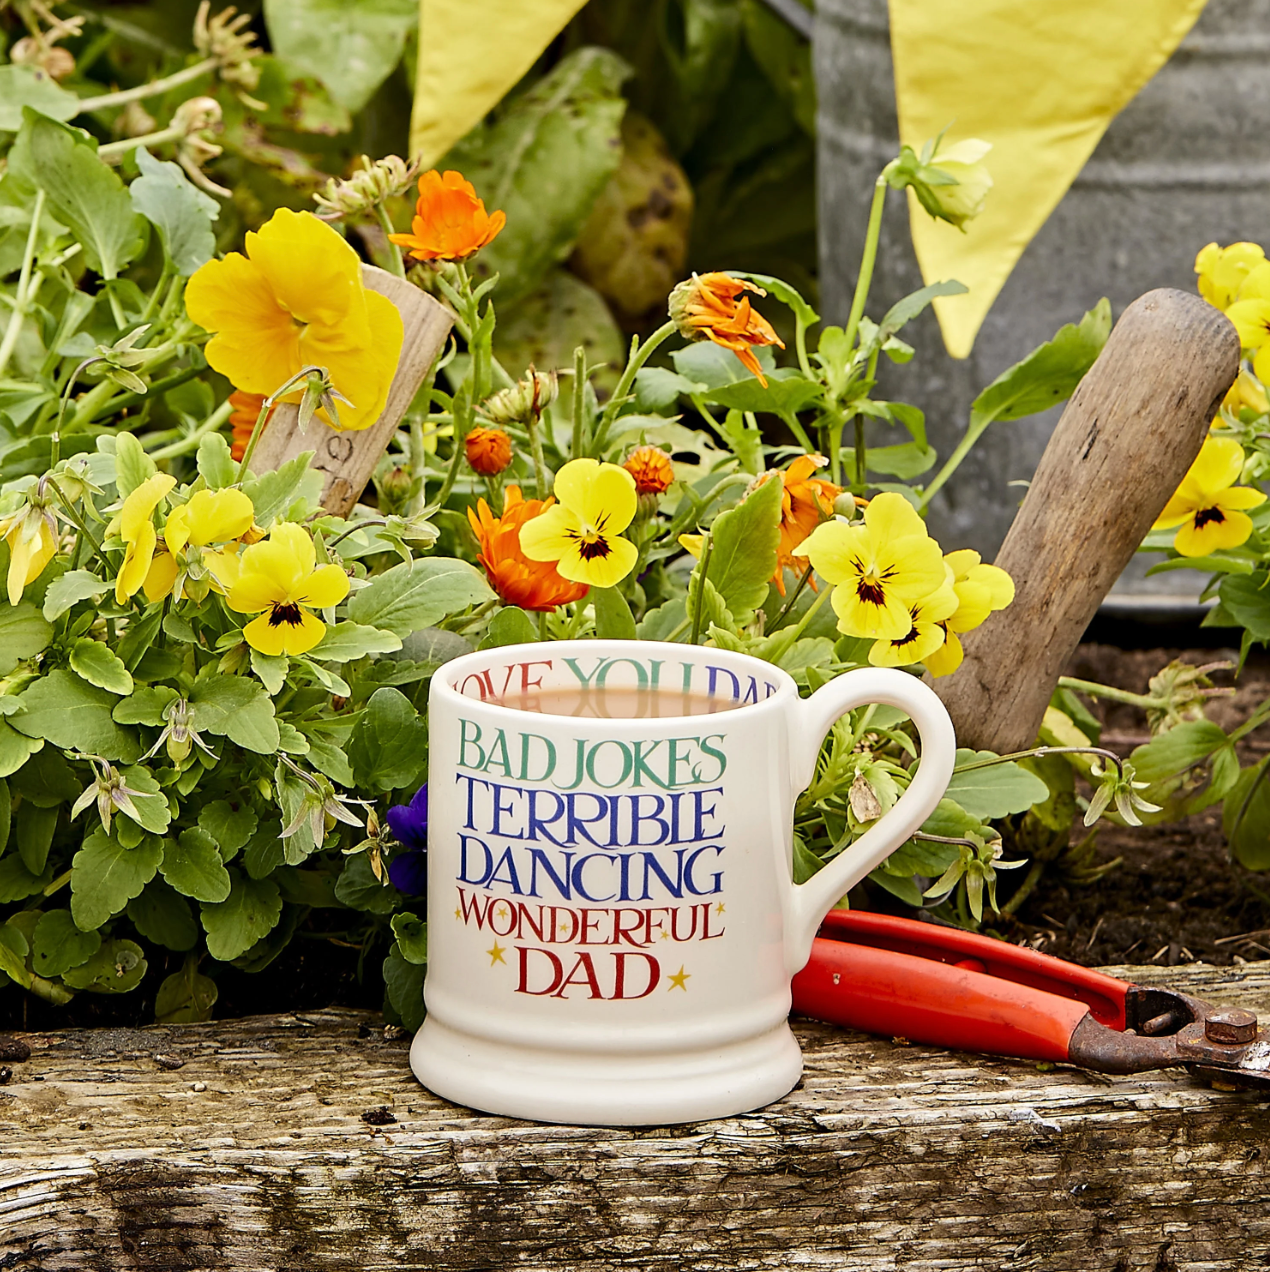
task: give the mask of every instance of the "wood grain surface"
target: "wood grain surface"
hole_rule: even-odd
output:
[[[1180,1071],[1116,1078],[910,1046],[802,1021],[796,1027],[807,1058],[803,1083],[784,1100],[749,1115],[681,1127],[619,1130],[538,1125],[473,1113],[430,1096],[409,1073],[406,1039],[388,1040],[374,1015],[338,1010],[195,1025],[26,1035],[33,1052],[0,1090],[0,1270],[131,1269],[327,1272],[523,1269],[527,1272],[752,1272],[793,1268],[879,1272],[991,1269],[995,1272],[1223,1272],[1270,1267],[1270,1099],[1207,1089]],[[1270,1015],[1270,962],[1234,968],[1107,969],[1143,983],[1160,983]]]
[[[368,484],[374,469],[434,361],[439,356],[455,319],[449,310],[431,296],[395,275],[371,265],[362,265],[364,286],[388,297],[402,313],[404,332],[402,352],[385,407],[377,421],[365,430],[338,432],[314,418],[302,433],[298,424],[298,406],[283,402],[273,412],[251,458],[250,467],[256,473],[275,470],[283,463],[306,451],[315,451],[313,466],[324,473],[322,505],[335,515],[346,516]]]
[[[1059,675],[1097,609],[1197,455],[1208,426],[1238,370],[1240,350],[1235,328],[1222,313],[1195,295],[1164,288],[1143,295],[1125,310],[1099,357],[1070,400],[1052,436],[996,561],[1015,578],[1016,601],[963,638],[966,660],[952,676],[933,682],[954,720],[960,745],[1003,753],[1031,746]]]

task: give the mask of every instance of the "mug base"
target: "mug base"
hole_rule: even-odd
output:
[[[761,1035],[699,1051],[631,1055],[622,1051],[620,1034],[615,1036],[613,1054],[526,1048],[463,1033],[428,1016],[414,1038],[410,1054],[411,1069],[425,1087],[446,1100],[484,1112],[550,1123],[597,1126],[649,1126],[679,1124],[730,1116],[760,1108],[784,1096],[797,1084],[802,1072],[802,1053],[786,1021]]]

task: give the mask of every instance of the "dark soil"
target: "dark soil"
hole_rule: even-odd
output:
[[[1104,826],[1097,838],[1097,860],[1107,862],[1119,856],[1123,862],[1095,884],[1073,885],[1054,872],[1043,879],[1014,918],[985,925],[1000,936],[1085,965],[1205,962],[1219,964],[1270,958],[1270,875],[1252,875],[1228,861],[1218,807],[1174,825],[1128,829]],[[383,1001],[382,961],[387,946],[362,953],[300,931],[282,955],[264,971],[253,975],[205,959],[201,971],[215,977],[220,992],[214,1015],[225,1018],[261,1013],[313,1010],[332,1005],[378,1009]],[[22,993],[0,995],[0,1030],[106,1025],[136,1026],[152,1022],[156,989],[165,976],[180,969],[184,956],[153,949],[150,970],[139,992],[118,996],[80,994],[66,1007],[56,1008]],[[1203,665],[1235,654],[1211,649],[1124,650],[1110,645],[1082,644],[1067,674],[1145,693],[1149,677],[1175,657]],[[1270,657],[1250,661],[1236,684],[1231,673],[1216,673],[1216,682],[1237,687],[1235,693],[1212,704],[1208,716],[1228,729],[1243,721],[1270,690]],[[1124,756],[1149,739],[1144,718],[1136,709],[1105,703],[1091,706],[1104,724],[1103,744]],[[1270,726],[1251,736],[1240,749],[1245,764],[1270,752]],[[1016,877],[1004,876],[1000,899],[1005,902]]]
[[[1134,829],[1104,825],[1097,837],[1097,860],[1122,859],[1122,864],[1094,884],[1074,885],[1046,876],[1021,908],[1014,922],[1001,925],[999,934],[1084,965],[1205,962],[1219,965],[1270,958],[1270,875],[1251,874],[1231,862],[1226,853],[1219,805],[1180,823]],[[1108,645],[1081,645],[1067,674],[1144,694],[1149,678],[1175,657],[1201,666],[1224,658],[1235,664],[1236,652],[1210,649],[1156,649],[1127,651]],[[1244,721],[1270,690],[1270,658],[1251,658],[1236,683],[1232,672],[1214,672],[1214,683],[1235,687],[1234,695],[1213,701],[1206,714],[1227,730]],[[1105,725],[1101,743],[1124,757],[1149,738],[1144,715],[1134,708],[1105,702],[1090,707]],[[1251,734],[1239,748],[1244,765],[1261,758],[1270,750],[1270,727]]]

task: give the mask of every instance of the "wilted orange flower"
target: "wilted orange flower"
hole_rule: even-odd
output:
[[[230,395],[229,400],[233,408],[229,421],[232,430],[231,447],[231,456],[236,462],[241,461],[253,433],[265,396],[236,389]]]
[[[409,255],[421,261],[465,259],[492,241],[505,225],[506,218],[502,210],[487,214],[483,201],[476,196],[473,186],[459,172],[430,170],[419,177],[419,196],[410,234],[390,234],[391,241],[409,250]]]
[[[801,573],[805,568],[801,561],[794,561],[793,552],[820,523],[832,515],[834,501],[843,489],[827,480],[810,476],[828,461],[822,455],[801,455],[780,473],[783,483],[781,519],[777,569],[773,581],[781,594],[785,594],[783,576],[786,566]],[[815,587],[814,576],[810,583]]]
[[[764,290],[746,281],[721,272],[710,272],[679,284],[670,292],[669,313],[682,336],[693,341],[707,339],[734,352],[744,366],[766,387],[767,381],[752,350],[754,346],[777,345],[783,349],[784,345],[768,322],[752,309],[746,291],[765,296]]]
[[[530,561],[520,548],[520,532],[525,523],[546,511],[555,503],[554,499],[524,501],[519,486],[510,485],[506,488],[504,514],[499,519],[493,516],[485,499],[479,499],[476,512],[469,508],[466,514],[482,548],[478,560],[486,572],[490,584],[504,603],[533,611],[550,611],[561,605],[582,599],[589,590],[586,585],[570,582],[559,574],[553,561]]]
[[[628,456],[623,466],[635,480],[637,495],[659,495],[665,492],[675,479],[671,457],[658,447],[650,445],[644,445],[637,448]]]
[[[475,427],[468,434],[464,443],[466,460],[474,471],[483,476],[492,476],[502,472],[510,465],[512,457],[511,439],[504,430],[496,428]]]

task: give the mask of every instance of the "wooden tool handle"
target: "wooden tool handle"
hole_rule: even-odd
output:
[[[965,661],[955,674],[934,684],[955,722],[959,745],[1005,753],[1032,745],[1056,682],[1095,612],[1196,457],[1211,420],[1238,371],[1241,345],[1228,318],[1194,294],[1161,288],[1138,298],[1122,315],[1099,358],[1081,382],[1058,423],[996,561],[1016,581],[1016,601],[964,638]]]
[[[258,473],[277,469],[281,464],[306,451],[314,451],[313,467],[323,471],[324,481],[321,502],[329,512],[346,517],[361,494],[433,362],[440,353],[454,320],[450,311],[431,296],[403,280],[375,266],[362,265],[364,286],[388,297],[401,313],[405,330],[402,351],[383,413],[368,429],[338,432],[314,418],[302,433],[298,426],[298,406],[284,402],[275,408],[251,458],[250,467]]]

